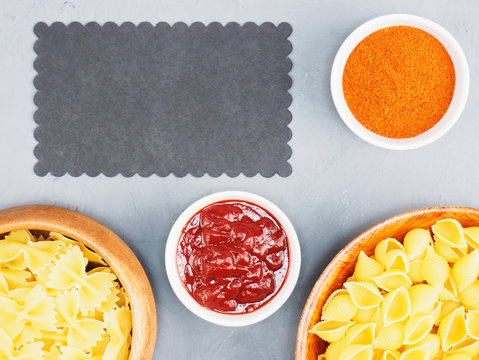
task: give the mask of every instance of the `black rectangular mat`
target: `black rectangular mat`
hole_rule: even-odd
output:
[[[288,56],[293,47],[287,39],[292,30],[290,24],[254,23],[203,24],[165,23],[153,24],[111,23],[65,24],[56,22],[50,25],[39,23],[35,25],[34,32],[38,38],[34,46],[37,57],[33,65],[38,73],[33,82],[37,90],[34,100],[38,108],[34,116],[38,125],[34,134],[38,142],[34,152],[38,160],[33,170],[38,176],[82,175],[131,176],[169,175],[218,176],[224,173],[232,177],[240,175],[287,176],[293,171],[289,163],[291,149],[288,144],[292,134],[288,126],[292,116],[288,109],[291,103],[289,74],[292,64]]]

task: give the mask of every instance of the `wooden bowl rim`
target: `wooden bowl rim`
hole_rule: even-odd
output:
[[[371,238],[374,234],[379,229],[391,223],[405,218],[409,218],[418,215],[434,213],[440,214],[450,212],[473,214],[479,215],[479,209],[467,207],[441,206],[443,207],[432,207],[414,210],[391,217],[373,226],[356,237],[337,253],[323,271],[313,287],[307,299],[300,318],[297,334],[295,356],[295,360],[303,360],[306,353],[308,329],[309,330],[311,318],[322,290],[322,286],[325,279],[329,277],[336,267],[336,263],[347,253],[349,249],[355,246],[359,242],[365,238]]]
[[[0,210],[0,235],[10,231],[24,229],[57,232],[83,243],[101,256],[114,271],[129,297],[132,314],[132,342],[129,360],[151,360],[155,346],[157,326],[156,310],[154,296],[147,276],[141,264],[135,255],[122,239],[104,225],[86,215],[66,208],[49,205],[24,205]]]

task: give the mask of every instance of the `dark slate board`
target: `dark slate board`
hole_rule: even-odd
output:
[[[34,31],[38,38],[34,46],[37,56],[34,66],[38,73],[34,81],[37,91],[34,100],[38,108],[34,117],[38,125],[34,133],[38,143],[34,152],[38,160],[33,170],[38,176],[82,175],[131,176],[169,175],[218,176],[224,173],[232,177],[240,175],[287,176],[293,171],[289,164],[291,149],[288,144],[292,134],[288,126],[292,116],[289,111],[291,79],[288,74],[293,66],[288,56],[293,47],[287,39],[293,29],[286,23],[243,24],[231,23],[226,25],[194,23],[190,26],[180,22],[173,25],[142,23],[137,26],[131,23],[82,24],[74,23],[67,25],[56,22],[49,26],[44,23],[35,24]]]

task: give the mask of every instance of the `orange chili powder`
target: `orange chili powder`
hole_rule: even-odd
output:
[[[343,76],[343,92],[348,106],[355,118],[365,127],[376,134],[390,138],[409,138],[419,135],[434,126],[443,116],[447,110],[453,97],[455,86],[455,72],[453,62],[443,45],[435,37],[424,31],[410,26],[394,26],[381,29],[369,35],[357,45],[350,55],[345,65]]]

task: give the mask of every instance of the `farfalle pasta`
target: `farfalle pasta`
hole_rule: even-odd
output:
[[[57,233],[50,233],[48,237],[35,236],[28,230],[13,231],[0,240],[0,358],[10,360],[128,360],[131,342],[132,320],[128,298],[116,276],[99,255],[89,249],[83,244]]]
[[[479,359],[479,227],[463,228],[457,220],[445,219],[439,221],[429,229],[412,229],[401,239],[387,238],[378,243],[373,254],[369,256],[362,251],[359,255],[353,275],[344,283],[342,288],[332,293],[323,306],[321,321],[312,327],[309,331],[329,343],[324,354],[319,355],[318,360],[462,360]]]

